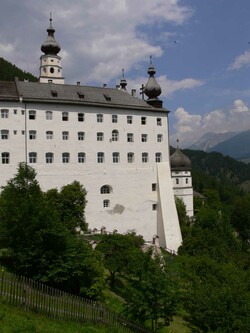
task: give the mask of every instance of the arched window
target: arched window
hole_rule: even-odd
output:
[[[109,185],[103,185],[100,190],[100,193],[103,194],[110,194],[112,189]]]
[[[118,130],[113,130],[112,133],[112,141],[118,141],[119,134]]]

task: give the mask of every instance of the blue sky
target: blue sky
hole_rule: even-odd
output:
[[[138,93],[141,84],[147,82],[147,70],[151,54],[156,71],[156,77],[162,88],[162,98],[165,107],[171,111],[169,116],[171,145],[179,138],[181,147],[186,147],[194,142],[207,132],[242,131],[250,128],[250,17],[250,0],[244,0],[90,0],[1,0],[0,23],[0,55],[25,70],[39,76],[39,68],[40,46],[46,38],[50,12],[52,12],[56,40],[60,43],[63,68],[66,83],[75,83],[79,81],[83,84],[95,85],[99,86],[106,82],[111,88],[119,83],[123,67],[128,84],[128,89],[136,88]]]

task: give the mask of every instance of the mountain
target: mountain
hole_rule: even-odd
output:
[[[222,153],[223,155],[230,156],[238,160],[249,159],[250,157],[250,130],[248,130],[237,134],[230,138],[219,143],[208,149],[209,152],[214,151]]]
[[[29,73],[22,70],[14,65],[3,58],[0,57],[0,81],[14,81],[15,77],[17,77],[21,80],[38,81],[38,80],[36,77]]]
[[[189,147],[189,149],[195,150],[199,150],[208,151],[213,147],[219,144],[220,143],[225,141],[233,137],[239,133],[237,132],[227,132],[219,133],[209,132],[205,134],[200,138],[200,139]]]

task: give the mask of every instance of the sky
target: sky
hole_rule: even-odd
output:
[[[52,13],[53,25],[56,31],[55,38],[61,47],[62,66],[66,84],[75,84],[79,81],[84,85],[102,86],[105,82],[109,87],[115,87],[120,82],[123,67],[128,86],[128,91],[135,88],[140,99],[140,87],[148,81],[147,71],[151,55],[156,72],[155,77],[162,89],[161,98],[166,109],[170,110],[169,118],[170,144],[175,146],[177,138],[181,147],[186,148],[208,132],[244,131],[250,128],[250,0],[93,0],[0,0],[0,56],[26,71],[38,77],[41,52],[40,48],[47,35],[50,13]]]

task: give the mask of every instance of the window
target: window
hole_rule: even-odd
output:
[[[78,132],[78,139],[79,141],[83,141],[85,138],[85,132]]]
[[[46,139],[50,140],[53,139],[53,131],[46,131]]]
[[[141,123],[142,125],[146,125],[146,117],[141,117]]]
[[[103,114],[97,114],[97,122],[99,123],[103,122]]]
[[[47,152],[45,155],[45,159],[47,164],[49,164],[53,163],[53,153],[51,152]]]
[[[25,135],[25,131],[23,129],[22,131],[22,135]]]
[[[83,152],[79,152],[78,155],[78,163],[85,163],[85,153]]]
[[[46,120],[52,120],[53,118],[53,112],[51,111],[46,111]]]
[[[128,124],[132,124],[133,122],[133,116],[127,116],[127,122]]]
[[[134,153],[130,152],[127,154],[127,162],[129,163],[133,163],[134,161]]]
[[[7,109],[1,109],[1,118],[8,118],[9,114],[9,110]]]
[[[63,154],[62,152],[62,163],[65,163],[63,164],[68,163],[69,163],[70,159],[70,154],[68,152],[64,152]]]
[[[148,161],[148,153],[144,152],[143,154],[142,152],[142,163],[147,163]]]
[[[34,110],[30,110],[29,113],[29,119],[31,120],[35,120],[36,118],[36,111]]]
[[[133,133],[127,133],[127,142],[133,142],[134,141],[134,137]]]
[[[110,201],[106,199],[107,200],[103,200],[103,207],[106,208],[110,206]]]
[[[69,116],[68,112],[63,112],[62,115],[62,121],[68,121],[69,120]]]
[[[102,152],[98,152],[97,155],[97,163],[104,163],[104,153]]]
[[[161,118],[157,118],[157,126],[162,126],[162,119]]]
[[[188,183],[188,179],[187,177],[185,181],[186,183],[187,185]]]
[[[17,130],[13,130],[13,134],[16,135],[17,134]]]
[[[176,179],[176,183],[178,186],[179,182],[179,179],[177,177]]]
[[[2,164],[9,164],[10,160],[10,154],[7,152],[3,152],[2,155]]]
[[[15,109],[13,110],[15,115],[17,114],[17,109]]]
[[[97,135],[97,141],[103,141],[104,135],[104,133],[100,132],[98,132]]]
[[[9,130],[1,130],[1,139],[3,140],[7,140],[9,137]]]
[[[113,163],[119,163],[120,157],[119,153],[117,152],[115,152],[111,155],[113,155]]]
[[[156,183],[152,183],[152,191],[156,191]]]
[[[69,132],[67,131],[63,131],[62,134],[62,139],[64,140],[68,140],[69,136]]]
[[[37,161],[37,153],[35,152],[30,152],[29,155],[29,163],[36,163]]]
[[[84,120],[84,113],[78,113],[78,120],[79,122],[83,122]]]
[[[29,133],[29,139],[32,140],[36,139],[36,131],[34,130],[30,130]]]
[[[110,194],[111,190],[111,187],[107,185],[105,185],[101,187],[100,192],[102,194]]]
[[[21,114],[24,115],[25,114],[25,110],[21,110]]]
[[[163,135],[161,134],[157,134],[157,142],[162,142],[163,140]]]
[[[112,115],[112,123],[117,123],[118,121],[118,115]]]
[[[118,141],[119,136],[119,132],[117,130],[113,130],[112,133],[112,141]]]
[[[161,162],[161,153],[157,152],[156,154],[155,152],[155,162],[157,163]]]
[[[152,204],[152,209],[154,212],[157,208],[157,204]]]
[[[141,141],[143,142],[147,142],[147,134],[142,134],[141,137]]]

